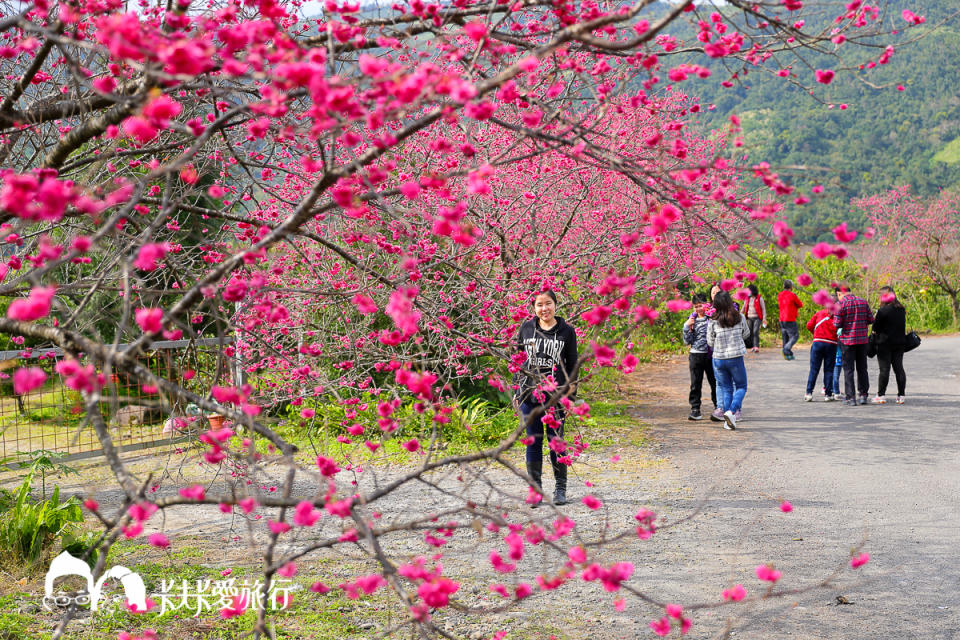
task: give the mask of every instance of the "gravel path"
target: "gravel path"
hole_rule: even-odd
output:
[[[587,452],[575,467],[569,492],[573,501],[560,512],[577,522],[576,530],[553,552],[530,546],[516,573],[501,576],[492,571],[488,555],[496,547],[506,557],[507,546],[490,532],[460,531],[443,548],[444,573],[462,582],[457,601],[467,606],[502,604],[487,588],[492,581],[534,583],[536,575],[554,575],[563,567],[565,548],[633,527],[638,507],[651,508],[668,524],[648,542],[629,537],[591,558],[603,564],[629,559],[636,570],[628,585],[660,602],[717,603],[722,590],[741,582],[752,596],[763,595],[764,585],[753,575],[756,565],[771,562],[784,574],[777,589],[810,589],[784,598],[690,612],[695,623],[689,637],[716,637],[728,630],[735,638],[960,638],[960,564],[955,561],[960,536],[959,415],[960,338],[927,338],[919,351],[907,355],[908,404],[849,408],[836,403],[802,402],[807,367],[803,350],[794,362],[783,361],[774,349],[748,358],[750,384],[741,428],[731,433],[710,422],[687,422],[685,401],[687,380],[685,358],[646,367],[629,379],[624,390],[632,416],[653,427],[654,445],[640,448],[629,444],[636,432],[615,432],[617,445]],[[512,629],[520,638],[650,638],[649,621],[664,614],[659,607],[628,596],[622,612],[612,606],[619,593],[606,593],[598,583],[578,580],[558,590],[539,593],[499,614],[441,613],[434,619],[464,638],[488,638],[497,629]],[[442,492],[464,495],[527,526],[535,521],[549,528],[559,513],[549,508],[532,511],[520,502],[525,495],[516,478],[497,466],[474,475],[457,470],[429,477],[434,486],[413,482],[377,508],[382,524],[402,521],[414,513],[437,512],[462,505],[462,500]],[[204,564],[252,558],[246,528],[213,509],[171,509],[161,527],[169,534],[209,540],[210,553]],[[424,543],[423,531],[386,538],[386,552],[400,561],[438,551]],[[863,544],[871,562],[854,573],[847,565],[852,547]],[[397,476],[371,468],[357,477],[361,489]],[[359,553],[336,556],[343,576],[364,567]],[[329,564],[304,565],[300,573],[331,579]],[[579,501],[588,492],[603,500],[603,507],[593,512]],[[311,496],[320,488],[306,480],[295,485],[295,495]],[[777,508],[783,498],[791,501],[795,511],[786,515]],[[117,498],[112,492],[97,493],[104,505]],[[545,469],[545,486],[552,488],[552,475]],[[854,604],[836,605],[837,595]],[[522,467],[519,450],[511,459]],[[831,576],[829,586],[813,587]]]

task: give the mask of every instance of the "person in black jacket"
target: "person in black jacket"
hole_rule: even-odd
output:
[[[516,377],[516,400],[528,437],[532,439],[526,450],[526,468],[536,490],[542,494],[543,441],[545,433],[549,442],[563,438],[564,412],[559,402],[546,408],[555,392],[565,396],[574,396],[578,359],[575,329],[556,315],[557,299],[553,291],[548,290],[536,295],[531,306],[535,317],[523,323],[519,330],[517,346],[526,355],[526,359]],[[551,446],[549,455],[555,478],[554,505],[566,504],[567,466],[558,460],[557,447]]]
[[[882,303],[876,314],[873,330],[877,346],[877,357],[880,371],[878,381],[878,393],[872,402],[876,404],[886,404],[885,393],[888,384],[891,365],[895,374],[898,392],[897,404],[903,404],[905,400],[906,375],[903,366],[906,330],[906,310],[897,298],[892,287],[886,286],[880,289]]]

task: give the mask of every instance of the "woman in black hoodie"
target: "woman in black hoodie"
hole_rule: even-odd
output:
[[[898,391],[897,404],[903,404],[905,400],[906,375],[903,366],[903,360],[906,331],[906,310],[896,297],[893,287],[885,286],[880,289],[882,303],[877,312],[873,326],[877,347],[877,358],[880,370],[878,381],[878,393],[872,402],[876,404],[886,404],[885,394],[892,365],[895,374]]]
[[[521,324],[518,336],[518,350],[526,354],[526,359],[517,375],[517,402],[528,437],[534,439],[526,448],[526,468],[536,490],[542,493],[543,440],[545,432],[549,443],[556,438],[563,440],[563,407],[557,402],[549,410],[545,407],[553,394],[558,392],[564,396],[574,396],[578,356],[575,330],[561,318],[556,316],[557,298],[553,291],[547,290],[537,295],[531,304],[535,317]],[[554,505],[566,504],[567,466],[559,461],[557,452],[551,447],[549,455],[555,478]]]

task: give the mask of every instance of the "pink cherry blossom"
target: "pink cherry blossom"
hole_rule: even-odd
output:
[[[133,263],[136,268],[146,271],[152,271],[158,268],[157,261],[163,258],[168,252],[168,246],[164,243],[155,243],[151,244],[146,244],[140,247],[137,257]]]
[[[375,302],[369,297],[358,293],[353,296],[352,301],[360,314],[367,315],[377,312],[378,308]]]
[[[594,343],[591,344],[597,364],[601,366],[614,366],[614,359],[616,356],[616,352],[611,348],[602,344]]]
[[[47,378],[46,374],[40,367],[25,367],[16,370],[12,377],[14,394],[19,395],[24,395],[37,388],[42,387]]]
[[[782,575],[780,571],[774,569],[772,565],[760,565],[756,567],[755,572],[758,579],[774,583],[778,581]]]
[[[164,313],[162,309],[154,308],[140,308],[135,310],[135,318],[138,325],[144,333],[159,333],[163,331],[163,317]]]
[[[832,295],[827,291],[823,289],[819,289],[816,293],[813,294],[812,299],[814,303],[820,306],[826,307],[833,304],[834,300]]]
[[[247,596],[240,594],[231,597],[229,605],[220,610],[220,616],[224,619],[229,619],[243,615],[249,605]]]
[[[192,485],[191,487],[181,488],[178,493],[181,496],[189,500],[201,501],[205,499],[205,488],[201,485]]]
[[[649,627],[657,636],[664,637],[670,634],[671,628],[671,624],[668,617],[665,616],[661,618],[653,620],[649,623]]]
[[[393,292],[385,310],[405,337],[409,337],[418,331],[418,324],[421,314],[414,307],[413,301],[418,292],[418,287],[407,287]]]
[[[582,546],[578,546],[572,547],[568,550],[568,556],[571,562],[578,564],[583,564],[586,560],[586,552]]]
[[[588,494],[582,498],[582,503],[590,509],[592,510],[596,510],[602,507],[602,502],[598,499],[592,495]]]
[[[723,590],[722,596],[725,601],[738,601],[742,600],[746,597],[747,593],[742,584],[738,584],[731,588]]]
[[[869,562],[870,558],[870,554],[865,552],[860,554],[855,555],[851,558],[850,563],[851,568],[856,569],[864,565]]]
[[[301,501],[296,505],[293,521],[295,525],[305,527],[311,527],[319,520],[322,515],[320,511],[315,510],[312,504],[308,501]]]
[[[50,312],[51,302],[56,290],[54,287],[35,287],[30,292],[26,299],[16,299],[11,302],[7,310],[7,317],[11,319],[26,322],[31,322],[46,317]]]
[[[857,236],[857,232],[852,230],[847,230],[847,223],[845,222],[832,229],[834,236],[838,242],[845,243],[853,242]]]
[[[424,602],[429,606],[433,608],[441,608],[449,605],[449,597],[459,590],[460,584],[442,576],[423,583],[417,588],[417,593]]]
[[[154,533],[148,536],[148,543],[152,546],[159,548],[166,548],[170,546],[170,542],[168,538],[162,533]]]

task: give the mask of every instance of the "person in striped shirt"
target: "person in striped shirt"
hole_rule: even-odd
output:
[[[742,405],[747,389],[747,375],[744,362],[744,356],[747,350],[744,341],[751,333],[743,315],[738,310],[729,294],[725,291],[719,291],[713,299],[714,314],[707,327],[707,343],[713,350],[713,363],[717,387],[718,400],[723,411],[724,428],[734,430],[739,422]]]

